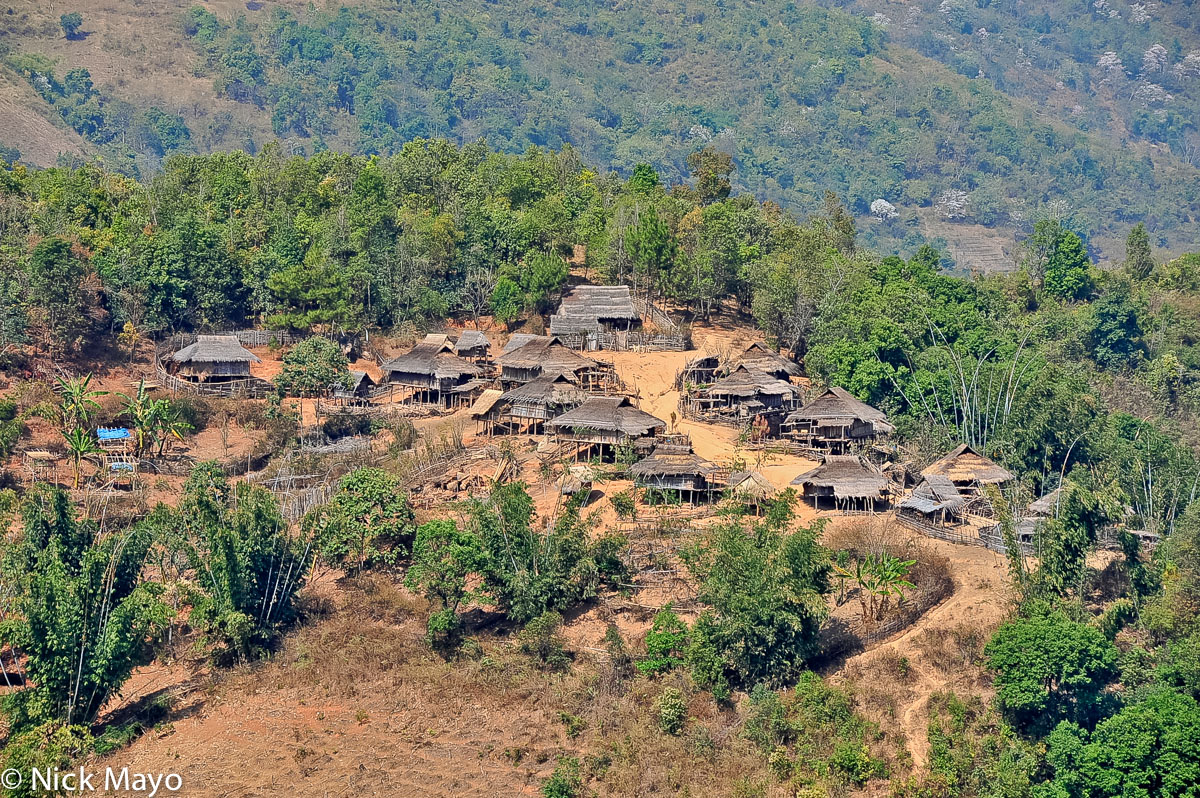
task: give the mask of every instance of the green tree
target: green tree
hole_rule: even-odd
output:
[[[1091,265],[1082,241],[1079,236],[1069,230],[1061,230],[1046,260],[1044,285],[1047,293],[1060,299],[1071,300],[1085,299],[1092,292],[1093,284],[1090,269]]]
[[[649,164],[639,162],[634,168],[628,183],[630,190],[639,194],[649,194],[659,187],[660,181],[657,171]]]
[[[1137,795],[1146,798],[1197,798],[1200,794],[1200,708],[1195,699],[1168,689],[1158,689],[1098,724],[1092,733],[1071,722],[1062,722],[1048,738],[1046,760],[1055,773],[1046,794],[1066,798],[1126,798]]]
[[[470,577],[483,569],[485,557],[481,541],[469,531],[460,529],[453,520],[433,520],[418,527],[413,548],[412,563],[406,576],[406,585],[411,589],[419,591],[435,604],[427,624],[427,639],[434,648],[452,651],[457,645],[462,623],[456,611],[462,603],[477,596],[468,588]]]
[[[1104,690],[1117,674],[1117,649],[1096,628],[1071,620],[1058,610],[1029,617],[1021,617],[1002,625],[985,648],[988,665],[996,674],[997,703],[1016,728],[1036,736],[1045,735],[1062,719],[1088,727],[1101,717],[1104,706]]]
[[[82,462],[85,457],[100,451],[99,447],[91,433],[81,428],[73,428],[61,432],[67,446],[67,450],[72,462],[74,479],[73,484],[76,489],[80,488]]]
[[[663,284],[667,283],[679,248],[677,240],[667,224],[659,216],[655,208],[651,206],[641,212],[637,225],[629,233],[629,247],[633,262],[635,277],[641,279],[649,296],[654,296],[656,291],[661,292]]]
[[[730,195],[731,189],[730,176],[733,170],[732,157],[728,154],[709,146],[688,155],[687,164],[694,181],[699,202],[705,205],[724,200]]]
[[[378,468],[360,468],[342,478],[331,501],[311,513],[304,523],[314,533],[321,555],[326,561],[357,573],[369,568],[396,564],[400,559],[409,555],[416,529],[415,519],[407,496],[397,478]]]
[[[350,309],[351,290],[343,272],[335,263],[324,260],[316,264],[306,263],[286,268],[271,275],[265,282],[281,310],[268,316],[267,323],[274,328],[307,330],[319,325],[346,327],[352,316]]]
[[[1108,292],[1091,307],[1091,320],[1087,336],[1087,346],[1092,357],[1101,368],[1108,371],[1128,371],[1136,368],[1141,362],[1146,350],[1143,340],[1143,331],[1139,317],[1139,309],[1134,303],[1129,284],[1124,281],[1116,281]]]
[[[167,621],[167,609],[159,599],[161,585],[141,580],[142,567],[153,540],[148,527],[136,526],[102,536],[94,522],[77,519],[68,497],[62,491],[42,486],[33,490],[23,504],[24,532],[18,540],[6,544],[0,560],[6,588],[14,596],[15,610],[0,627],[0,641],[24,657],[25,687],[4,697],[3,704],[12,730],[22,730],[50,721],[91,726],[101,708],[146,658],[148,636]]]
[[[91,390],[92,375],[90,373],[82,377],[56,378],[61,404],[61,425],[64,429],[70,427],[87,427],[93,414],[102,408],[97,400],[108,394],[104,391]]]
[[[274,381],[277,389],[287,396],[310,396],[321,395],[333,389],[348,389],[352,386],[348,361],[339,344],[320,336],[312,336],[295,345],[283,357],[281,372]]]
[[[1150,245],[1149,236],[1144,223],[1140,222],[1131,229],[1126,240],[1126,252],[1124,267],[1133,279],[1142,280],[1149,278],[1154,268],[1155,264]]]
[[[710,540],[689,557],[688,567],[699,581],[698,599],[709,606],[693,629],[689,660],[702,652],[704,674],[697,680],[709,687],[723,675],[733,685],[749,686],[762,682],[777,685],[792,682],[818,650],[818,630],[828,611],[824,597],[831,591],[829,553],[816,542],[821,524],[789,530],[793,517],[794,493],[790,492],[772,504],[764,521],[747,530],[739,520],[717,526]]]
[[[259,656],[272,648],[282,630],[296,618],[295,597],[304,584],[311,564],[312,540],[292,538],[274,497],[267,490],[241,481],[232,490],[224,474],[216,463],[202,463],[193,470],[185,483],[182,497],[177,511],[160,511],[157,522],[181,531],[183,551],[197,577],[198,588],[192,598],[192,621],[218,649],[214,652],[218,659],[248,660]]]
[[[656,614],[651,627],[646,635],[645,644],[647,652],[645,657],[636,662],[635,667],[641,672],[647,674],[658,674],[665,673],[685,664],[687,645],[688,627],[679,617],[669,604]]]
[[[524,300],[524,292],[516,281],[506,276],[499,276],[491,295],[490,305],[495,320],[505,325],[506,329],[519,318]]]
[[[86,307],[81,295],[86,271],[83,264],[72,251],[71,243],[63,238],[52,237],[45,239],[35,246],[30,258],[29,279],[30,295],[36,299],[37,320],[42,324],[51,347],[60,349],[77,346],[84,336],[88,325],[83,312]]]
[[[60,15],[60,24],[66,39],[76,39],[83,23],[83,16],[78,12],[70,12]]]

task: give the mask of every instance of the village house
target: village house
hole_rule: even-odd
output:
[[[909,497],[900,502],[897,508],[897,519],[917,527],[942,529],[960,524],[964,521],[964,511],[968,501],[948,477],[941,475],[928,475],[923,478]]]
[[[568,346],[582,350],[594,350],[604,348],[626,349],[622,336],[642,326],[641,316],[634,307],[629,287],[624,285],[612,286],[578,285],[563,296],[558,312],[550,317],[550,333]]]
[[[780,354],[764,342],[758,341],[749,345],[739,354],[733,358],[726,369],[730,373],[743,367],[770,375],[775,378],[786,382],[803,375],[803,370],[797,363]]]
[[[735,471],[730,474],[726,488],[730,496],[744,505],[754,507],[757,512],[761,511],[762,507],[777,496],[778,492],[765,475],[758,471],[750,470],[746,471]]]
[[[692,504],[711,499],[713,494],[723,490],[728,477],[728,471],[694,454],[665,454],[656,452],[632,465],[630,472],[638,485],[649,489],[674,493],[682,500]]]
[[[464,330],[459,336],[453,347],[454,354],[461,358],[478,364],[488,362],[490,355],[490,341],[482,331],[476,330]]]
[[[251,378],[251,363],[261,363],[261,359],[243,347],[235,335],[199,335],[196,341],[171,355],[169,359],[170,371],[179,378],[195,383],[211,383]]]
[[[966,444],[962,444],[921,471],[923,476],[943,476],[949,479],[964,496],[973,496],[981,493],[983,487],[991,485],[1002,488],[1016,480],[1013,474]]]
[[[886,506],[889,500],[889,480],[871,463],[858,455],[826,455],[820,465],[796,477],[791,484],[801,488],[803,497],[811,502],[816,509],[863,510],[872,512]]]
[[[794,409],[800,401],[800,390],[795,386],[766,373],[744,366],[740,366],[731,373],[684,397],[686,415],[692,415],[703,419],[744,421],[749,420],[762,420],[762,435],[777,433],[784,414]]]
[[[544,423],[583,403],[589,396],[565,374],[544,374],[501,394],[485,405],[481,404],[483,397],[472,407],[471,415],[483,422],[485,434],[500,432],[537,434],[543,431]]]
[[[784,436],[805,446],[827,450],[832,453],[845,453],[852,445],[870,443],[893,432],[894,428],[887,420],[885,414],[861,401],[842,388],[832,386],[803,406],[789,414],[782,424],[781,431]]]
[[[666,429],[666,422],[633,406],[629,398],[621,396],[592,396],[581,405],[546,423],[545,428],[561,441],[576,443],[576,457],[593,452],[602,457],[613,455],[617,447],[636,443],[640,440],[657,436]]]
[[[564,375],[582,385],[593,383],[599,369],[599,363],[566,347],[556,336],[539,336],[524,334],[515,334],[510,339],[497,361],[501,369],[500,376],[501,383],[507,387],[528,382],[543,374]]]
[[[454,407],[467,403],[485,386],[486,381],[478,379],[482,369],[454,354],[447,336],[430,334],[408,352],[385,363],[380,367],[389,385],[409,390],[407,396],[401,398],[405,401]]]

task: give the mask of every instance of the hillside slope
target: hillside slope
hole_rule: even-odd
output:
[[[526,4],[512,0],[439,3],[365,1],[348,7],[290,2],[125,4],[109,0],[85,7],[82,39],[66,40],[56,22],[62,10],[21,0],[1,22],[8,71],[39,88],[46,117],[61,116],[109,160],[145,171],[174,151],[255,148],[276,137],[307,153],[326,148],[388,154],[413,137],[483,138],[501,151],[572,144],[591,162],[628,172],[637,162],[651,162],[672,182],[687,177],[686,155],[707,144],[734,155],[737,187],[804,213],[817,209],[825,190],[834,190],[864,220],[867,244],[911,249],[923,240],[924,219],[988,225],[1012,236],[1046,213],[1062,217],[1091,238],[1095,255],[1121,257],[1115,242],[1136,221],[1145,220],[1162,248],[1179,251],[1195,238],[1198,169],[1189,156],[1186,119],[1171,136],[1137,118],[1122,86],[1110,86],[1081,71],[1059,102],[1048,102],[1064,60],[1028,63],[1028,81],[997,68],[966,69],[938,6],[899,20],[894,4],[849,3],[855,13],[808,3],[684,2]],[[1187,56],[1200,37],[1193,30],[1174,24],[1165,70],[1185,89]],[[0,144],[19,148],[26,159],[47,163],[47,153],[29,151],[1,127]],[[897,210],[871,218],[870,205],[881,198]],[[1095,98],[1084,115],[1074,112],[1082,96]],[[1051,38],[1041,49],[1066,48]]]

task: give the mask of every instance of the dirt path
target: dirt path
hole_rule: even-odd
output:
[[[873,664],[886,657],[904,657],[907,661],[913,678],[899,702],[897,718],[917,770],[927,767],[929,750],[927,706],[932,693],[956,687],[972,675],[939,667],[930,659],[929,647],[921,644],[927,630],[950,630],[963,625],[979,628],[988,632],[1001,622],[1008,609],[1008,601],[1005,594],[1006,566],[1002,556],[984,548],[954,544],[934,539],[922,539],[923,543],[949,559],[955,588],[950,596],[919,619],[917,623],[876,647],[849,659],[843,670],[853,670],[856,665],[869,673]]]

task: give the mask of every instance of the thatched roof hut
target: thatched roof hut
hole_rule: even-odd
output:
[[[759,505],[775,498],[778,492],[769,480],[759,471],[749,470],[751,471],[739,471],[731,473],[728,481],[727,488],[734,497],[740,501],[751,504]]]
[[[900,502],[898,509],[899,515],[908,515],[924,522],[944,523],[949,519],[957,517],[966,506],[967,500],[949,478],[941,475],[927,475],[918,485],[910,496]]]
[[[817,507],[822,499],[831,499],[835,507],[846,508],[866,506],[873,509],[877,502],[886,502],[889,490],[889,481],[875,466],[860,456],[852,455],[827,455],[817,467],[796,477],[791,484],[801,487],[805,498],[810,498]]]
[[[600,443],[614,443],[652,435],[667,428],[666,422],[633,406],[628,397],[610,396],[596,396],[588,399],[578,407],[548,422],[547,428],[561,435],[570,435],[579,440]]]
[[[731,373],[712,384],[705,392],[708,396],[724,400],[733,405],[741,404],[750,401],[756,401],[765,407],[779,407],[795,401],[799,398],[799,391],[795,386],[768,373],[742,365]]]
[[[178,369],[182,376],[203,381],[216,378],[234,378],[250,376],[250,365],[262,361],[258,357],[243,347],[235,335],[199,335],[196,341],[171,355],[169,359]]]
[[[1063,493],[1063,487],[1060,486],[1032,502],[1027,507],[1027,516],[1043,518],[1051,518],[1056,516],[1060,505]]]
[[[430,334],[410,351],[382,364],[381,369],[390,382],[421,387],[437,388],[442,385],[446,387],[464,382],[467,378],[476,377],[481,373],[479,367],[453,354],[452,346],[446,336]]]
[[[802,376],[803,370],[798,364],[780,354],[764,342],[758,341],[749,345],[737,356],[731,362],[729,371],[733,371],[742,366],[771,375],[778,379],[786,381],[791,377],[797,377]]]
[[[494,432],[498,426],[509,432],[538,432],[540,423],[551,419],[584,402],[588,395],[568,376],[561,374],[544,374],[528,382],[520,384],[500,396],[493,407],[489,407],[487,432]]]
[[[463,358],[475,360],[488,358],[490,348],[490,341],[482,331],[468,329],[461,333],[454,345],[453,350],[456,355]]]
[[[514,335],[497,361],[501,368],[501,379],[507,382],[525,382],[543,374],[557,374],[574,375],[598,367],[598,363],[563,345],[558,338],[551,336]]]
[[[960,489],[977,490],[980,485],[1000,485],[1013,481],[1016,477],[1007,470],[966,444],[961,444],[952,451],[936,461],[922,471],[924,476],[937,475],[946,476]]]
[[[628,286],[607,286],[579,285],[563,296],[558,312],[550,317],[550,332],[557,336],[568,336],[573,344],[594,348],[598,345],[600,332],[604,330],[630,330],[640,325],[641,317],[634,307]]]
[[[841,387],[830,387],[802,407],[790,413],[781,426],[785,434],[811,446],[841,450],[851,443],[869,441],[894,431],[894,427],[888,422],[884,413],[858,399]]]
[[[669,454],[655,453],[635,463],[630,469],[630,473],[638,484],[654,489],[686,492],[689,499],[693,499],[710,494],[715,487],[715,476],[724,473],[720,467],[694,454]]]
[[[488,416],[494,407],[501,399],[503,392],[497,389],[485,389],[475,401],[469,410],[469,415],[474,418],[478,419]]]

